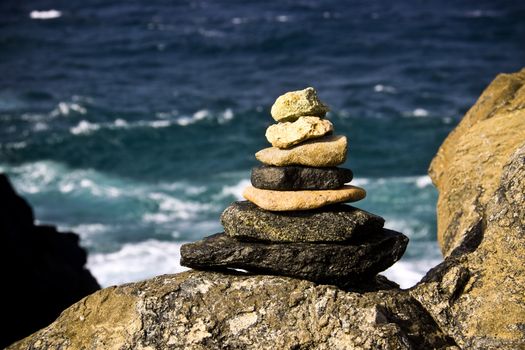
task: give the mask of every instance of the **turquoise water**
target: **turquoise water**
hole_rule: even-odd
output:
[[[497,73],[518,70],[524,62],[525,6],[517,2],[459,1],[444,7],[441,1],[401,1],[394,4],[354,1],[280,1],[251,2],[235,1],[158,1],[117,3],[91,0],[76,4],[67,1],[0,3],[0,170],[8,174],[19,192],[33,204],[38,221],[78,232],[90,253],[89,266],[104,286],[182,270],[178,263],[180,244],[220,231],[219,216],[223,209],[239,197],[256,162],[253,153],[268,145],[263,132],[273,122],[268,112],[275,98],[284,92],[313,85],[332,110],[328,115],[337,132],[349,137],[349,156],[345,166],[354,170],[355,183],[366,188],[369,197],[355,205],[385,217],[387,227],[406,233],[411,239],[405,258],[386,274],[407,287],[441,258],[436,242],[435,203],[438,195],[426,174],[430,161],[445,137]]]

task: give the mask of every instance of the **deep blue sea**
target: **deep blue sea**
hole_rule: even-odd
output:
[[[79,233],[82,245],[90,251],[88,266],[104,286],[180,271],[179,244],[221,231],[219,215],[235,199],[249,182],[250,168],[257,164],[253,154],[268,145],[263,133],[273,121],[268,111],[276,97],[285,92],[313,86],[332,110],[328,116],[338,133],[349,137],[349,155],[345,166],[354,170],[355,183],[366,188],[369,197],[355,205],[385,217],[387,227],[401,231],[411,238],[405,257],[386,273],[405,288],[415,283],[428,268],[442,259],[437,246],[435,208],[437,193],[426,173],[431,159],[446,136],[498,72],[514,72],[525,65],[525,1],[338,1],[334,0],[254,1],[185,1],[31,0],[0,2],[0,171],[7,173],[18,191],[33,205],[38,221]]]

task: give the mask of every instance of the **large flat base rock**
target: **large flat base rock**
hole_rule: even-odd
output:
[[[366,191],[358,186],[346,185],[341,188],[334,190],[288,191],[284,191],[264,190],[249,186],[244,191],[242,196],[263,209],[273,211],[289,211],[306,210],[320,208],[331,204],[358,201],[366,197]]]
[[[91,295],[63,312],[53,324],[8,348],[9,350],[90,349],[170,349],[289,350],[293,349],[312,350],[375,349],[396,350],[458,349],[440,329],[420,305],[405,291],[393,289],[370,291],[365,293],[345,291],[330,285],[318,285],[306,281],[283,277],[256,275],[228,274],[212,272],[190,271],[175,275],[163,275],[145,281],[107,288]]]
[[[351,244],[281,243],[241,242],[222,233],[213,235],[196,242],[183,245],[181,249],[181,265],[198,269],[242,269],[256,273],[287,276],[316,282],[343,285],[359,284],[360,280],[373,278],[376,274],[386,269],[396,262],[403,254],[408,243],[408,238],[402,234],[391,230],[383,229],[380,234],[370,237],[364,242]]]
[[[358,237],[365,236],[370,233],[374,234],[383,227],[384,219],[378,216],[348,205],[337,204],[315,210],[286,212],[273,212],[262,209],[248,201],[233,202],[223,213],[221,217],[221,222],[227,235],[242,240],[252,240],[282,242],[337,242],[346,241]]]
[[[252,169],[251,176],[251,182],[253,186],[260,189],[275,190],[324,190],[340,188],[352,180],[353,174],[350,169],[333,167],[326,168],[298,166],[281,166],[283,167],[261,165]]]

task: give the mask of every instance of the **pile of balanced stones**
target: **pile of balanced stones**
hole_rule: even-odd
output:
[[[249,273],[278,275],[343,286],[359,285],[373,280],[378,273],[388,268],[402,256],[408,243],[408,238],[402,234],[383,228],[384,218],[342,203],[359,201],[367,195],[363,188],[346,184],[352,181],[353,174],[350,169],[338,167],[346,161],[347,151],[347,137],[333,134],[333,124],[324,118],[329,108],[320,101],[315,90],[310,87],[303,90],[290,92],[279,97],[271,109],[272,117],[278,122],[267,129],[266,138],[274,146],[257,152],[255,156],[263,165],[253,168],[251,178],[252,186],[248,186],[243,194],[247,201],[234,202],[223,213],[221,217],[224,232],[207,237],[199,241],[183,245],[181,249],[181,265],[194,268],[209,270],[243,270]]]

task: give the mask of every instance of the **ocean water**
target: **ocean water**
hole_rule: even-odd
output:
[[[328,115],[338,132],[349,137],[349,156],[345,166],[354,170],[356,184],[365,187],[369,197],[355,205],[385,217],[387,227],[406,233],[411,240],[404,258],[385,273],[406,288],[416,283],[425,271],[442,259],[436,241],[435,205],[438,194],[425,173],[440,144],[497,73],[517,71],[525,64],[525,2],[515,1],[366,1],[174,1],[120,2],[92,0],[81,1],[44,1],[0,2],[0,171],[7,173],[18,191],[33,205],[38,221],[79,233],[82,245],[90,252],[88,266],[103,286],[181,271],[179,245],[221,231],[219,216],[223,209],[238,198],[249,181],[250,168],[257,164],[253,153],[268,145],[263,132],[273,122],[268,111],[275,98],[284,92],[314,86],[332,110]]]

